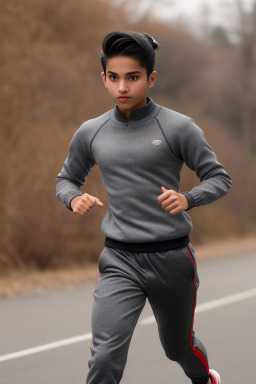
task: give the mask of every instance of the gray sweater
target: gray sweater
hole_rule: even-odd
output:
[[[97,164],[101,171],[103,183],[108,196],[109,204],[101,225],[101,232],[107,239],[126,244],[125,249],[129,249],[129,244],[148,243],[167,244],[180,238],[187,239],[192,229],[192,221],[188,213],[184,211],[173,215],[163,209],[157,198],[162,193],[161,186],[180,192],[179,188],[180,174],[184,161],[190,169],[195,171],[201,183],[185,193],[190,209],[202,205],[210,204],[228,193],[231,186],[231,179],[206,141],[203,131],[195,123],[192,118],[157,104],[147,96],[147,105],[131,112],[129,119],[118,109],[117,105],[111,110],[96,118],[84,122],[74,134],[70,144],[68,155],[61,171],[56,178],[56,196],[68,209],[72,210],[70,203],[75,196],[82,195],[80,188],[85,184],[86,178],[93,166]],[[129,250],[144,249],[132,245]],[[154,246],[154,250],[163,248]]]

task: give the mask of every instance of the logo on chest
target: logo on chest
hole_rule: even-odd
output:
[[[154,140],[153,139],[152,144],[156,145],[160,145],[161,144],[161,140]]]

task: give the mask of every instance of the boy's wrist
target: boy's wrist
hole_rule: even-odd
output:
[[[188,202],[188,208],[184,211],[187,211],[191,209],[195,206],[195,201],[193,196],[188,192],[183,192],[182,194],[185,196]]]
[[[72,201],[75,197],[82,196],[81,194],[76,194],[78,195],[74,195],[70,200],[68,205],[68,209],[72,211],[73,211],[71,204]]]

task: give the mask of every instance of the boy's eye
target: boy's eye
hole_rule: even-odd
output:
[[[113,80],[114,81],[115,81],[119,78],[115,75],[109,75],[109,79]],[[136,75],[132,75],[128,77],[130,78],[129,79],[133,81],[138,79],[138,76]]]

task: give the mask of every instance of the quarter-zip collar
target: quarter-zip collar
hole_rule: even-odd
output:
[[[158,113],[161,107],[161,106],[157,104],[149,97],[147,97],[147,103],[144,107],[136,109],[131,111],[129,118],[128,120],[126,116],[123,112],[120,111],[120,110],[117,105],[116,105],[114,109],[111,110],[111,119],[115,124],[125,126],[135,125],[143,123],[148,120],[150,119]]]

